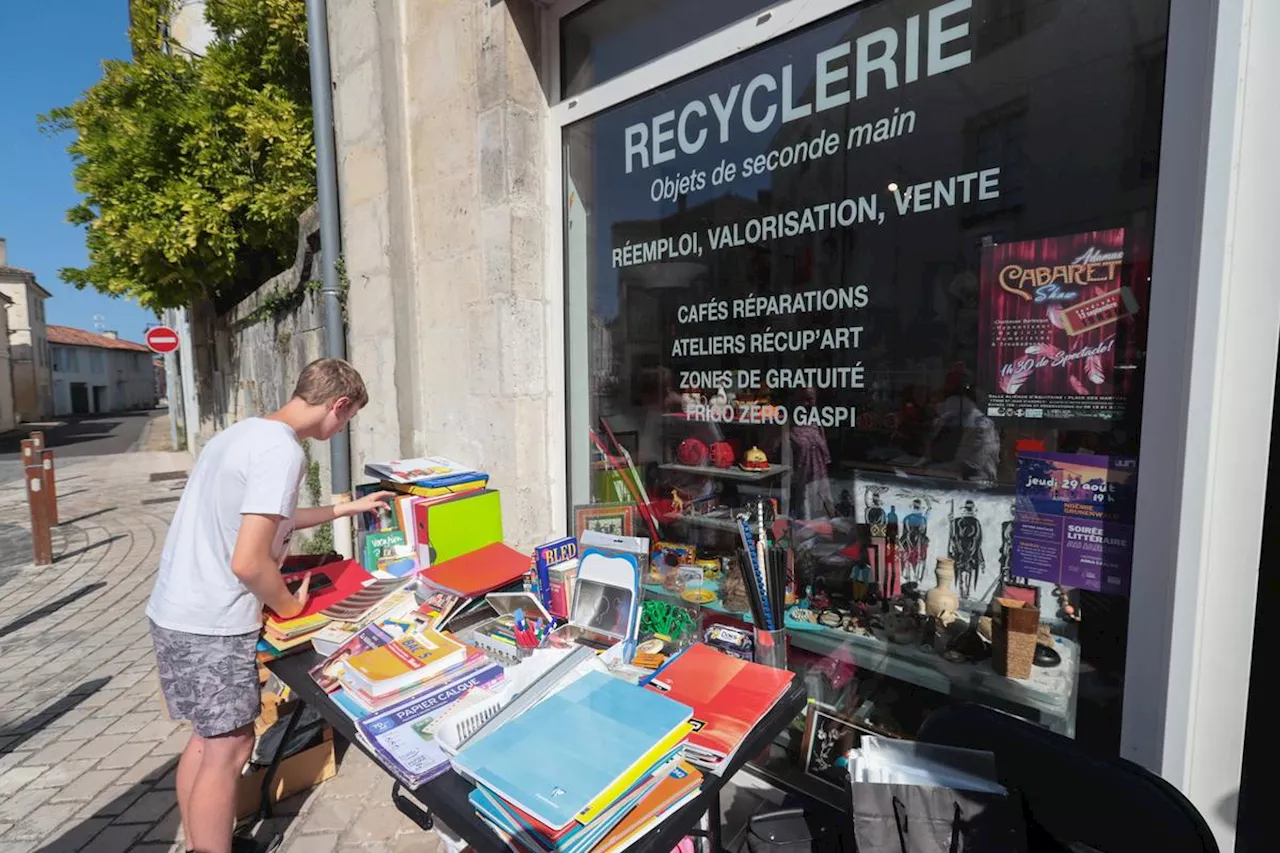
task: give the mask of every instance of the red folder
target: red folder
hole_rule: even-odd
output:
[[[688,744],[727,760],[735,753],[750,732],[785,693],[793,677],[793,672],[775,669],[735,658],[699,643],[690,647],[657,672],[647,688],[693,708],[693,720],[703,724],[688,736]]]
[[[286,584],[311,572],[313,585],[318,576],[325,575],[331,580],[332,586],[311,595],[304,610],[293,619],[312,615],[341,602],[352,596],[373,579],[357,562],[350,560],[343,560],[338,562],[330,563],[305,571],[290,572],[283,575]],[[281,619],[267,607],[267,614],[277,620]]]
[[[508,585],[519,579],[530,568],[531,556],[500,542],[491,544],[473,552],[442,562],[423,571],[421,575],[425,580],[435,586],[467,598],[474,598]]]

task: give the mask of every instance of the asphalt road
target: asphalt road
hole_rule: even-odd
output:
[[[65,424],[44,430],[46,446],[55,451],[55,458],[81,457],[124,453],[134,449],[142,437],[147,422],[165,410],[144,411],[64,418]],[[20,441],[27,436],[27,429],[0,435],[0,483],[20,477]]]

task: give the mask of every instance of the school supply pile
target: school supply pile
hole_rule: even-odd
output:
[[[342,620],[335,618],[326,626],[312,636],[312,645],[317,652],[327,657],[332,655],[353,637],[370,625],[378,625],[397,636],[414,627],[418,605],[412,589],[404,588],[404,582],[400,581],[397,588],[363,612],[356,618]],[[326,615],[332,611],[323,611]]]
[[[618,851],[679,806],[696,796],[701,775],[679,755],[693,727],[691,708],[593,669],[573,680],[491,731],[488,725],[462,747],[452,762],[454,769],[477,785],[469,799],[479,815],[514,849],[547,853],[586,853],[592,849]],[[567,731],[591,732],[590,738],[562,738],[555,733]]]
[[[288,619],[282,618],[269,609],[265,610],[263,636],[258,645],[259,660],[275,658],[305,648],[316,634],[331,624],[333,619],[326,611],[348,601],[373,580],[355,561],[337,561],[306,570],[288,571],[282,576],[286,585],[295,588],[309,573],[311,593],[302,612]]]
[[[732,759],[752,730],[784,696],[794,676],[790,671],[775,669],[727,655],[701,643],[697,643],[675,656],[662,668],[656,672],[645,688],[692,708],[699,728],[689,736],[683,755],[691,762],[719,775]]]

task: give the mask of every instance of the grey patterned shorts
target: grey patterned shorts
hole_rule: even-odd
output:
[[[256,660],[257,633],[223,636],[200,635],[170,630],[149,622],[157,659],[159,680],[170,716],[175,719],[191,721],[196,734],[202,737],[215,737],[230,733],[253,722],[260,713],[260,689]]]

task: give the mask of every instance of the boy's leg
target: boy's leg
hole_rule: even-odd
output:
[[[186,850],[191,850],[191,832],[189,828],[189,819],[192,790],[204,751],[205,740],[193,732],[178,762],[176,774],[176,791]]]
[[[151,625],[151,630],[156,649],[160,682],[171,716],[192,721],[194,732],[180,760],[177,781],[179,803],[188,848],[207,853],[224,853],[229,850],[234,820],[236,782],[253,748],[252,724],[260,710],[260,691],[255,654],[258,634],[215,636],[188,634]]]
[[[229,733],[204,739],[203,753],[191,792],[187,825],[190,835],[188,842],[193,850],[202,853],[230,853],[235,816],[236,786],[245,762],[249,759],[254,743],[253,730],[249,725]]]

